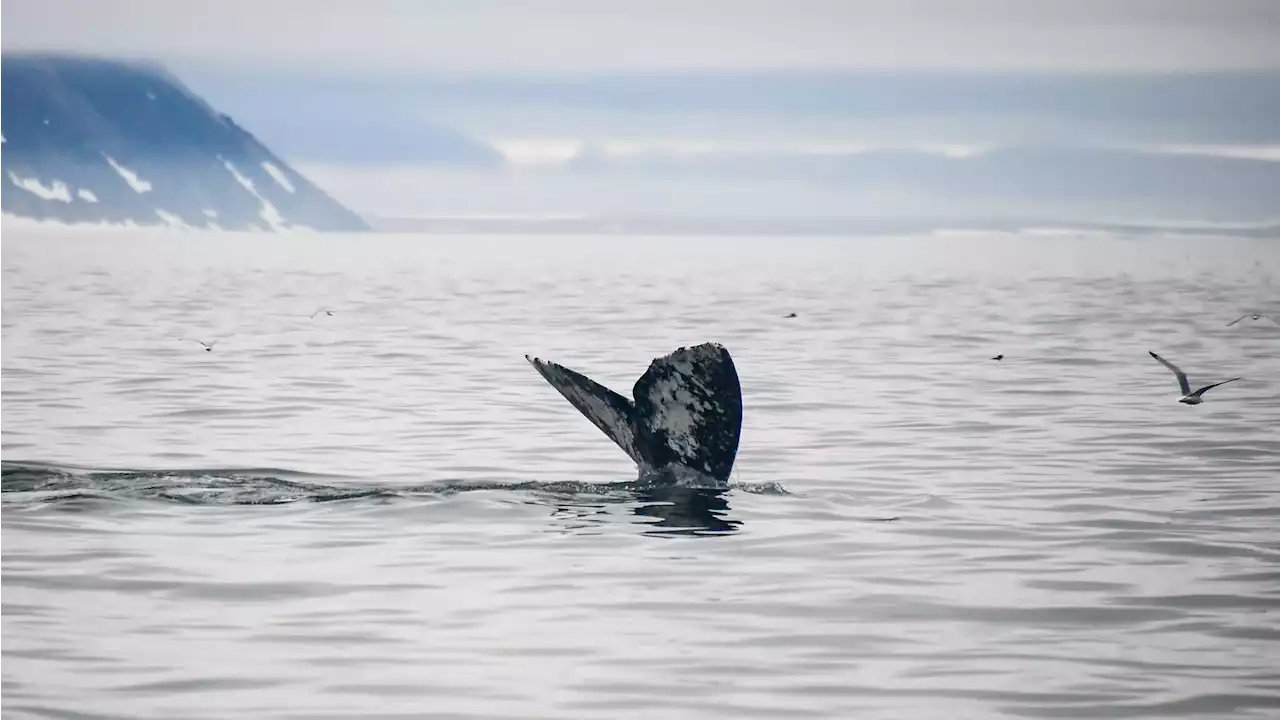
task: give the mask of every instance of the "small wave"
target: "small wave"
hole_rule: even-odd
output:
[[[415,497],[442,497],[465,492],[535,492],[546,495],[567,497],[624,495],[662,490],[664,486],[650,481],[608,482],[569,481],[555,482],[524,481],[492,482],[439,481],[413,485],[368,484],[349,477],[274,468],[125,469],[85,467],[38,462],[4,462],[0,464],[0,488],[6,504],[74,502],[81,503],[87,500],[152,500],[195,505],[274,505],[307,502],[317,503],[364,499],[385,499]],[[763,495],[788,495],[781,483],[735,483],[728,489]]]
[[[3,462],[0,466],[0,489],[6,502],[51,502],[90,499],[156,499],[191,504],[225,504],[248,505],[289,503],[304,500],[318,502],[374,496],[386,493],[382,488],[323,484],[315,480],[337,477],[273,468],[245,468],[150,470],[91,468],[35,462]]]

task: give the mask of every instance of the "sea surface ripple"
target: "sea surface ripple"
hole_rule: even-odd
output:
[[[1280,325],[1264,320],[1225,324],[1248,310],[1280,314],[1280,240],[1051,234],[918,236],[893,238],[207,235],[143,231],[22,229],[3,237],[3,693],[5,718],[1001,718],[1237,718],[1280,717]],[[641,485],[629,460],[525,363],[524,353],[559,361],[626,395],[654,356],[708,340],[728,346],[742,379],[746,419],[732,488],[712,493]],[[1176,361],[1197,385],[1241,375],[1195,408],[1179,404],[1175,381],[1146,351]]]

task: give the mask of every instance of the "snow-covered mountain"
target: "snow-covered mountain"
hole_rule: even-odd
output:
[[[369,228],[363,219],[328,196],[226,115],[217,112],[158,64],[64,55],[4,53],[2,67],[3,211],[7,214],[72,223],[124,223],[267,231],[301,227],[324,231],[355,231]]]

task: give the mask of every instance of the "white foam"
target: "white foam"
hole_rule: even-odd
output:
[[[290,193],[295,193],[295,188],[286,175],[280,168],[269,162],[261,162],[261,164],[268,174],[284,189]]]
[[[93,203],[97,203],[98,199],[92,191],[83,188],[76,191],[79,198],[87,202]]]
[[[68,187],[62,182],[55,180],[47,187],[37,178],[20,178],[10,170],[9,175],[12,182],[17,186],[45,200],[55,200],[68,203],[72,201]]]
[[[143,180],[134,172],[116,162],[112,157],[104,155],[107,161],[135,192],[142,194],[151,191],[152,185],[150,182]]]
[[[145,95],[151,100],[155,100],[157,96],[152,92],[148,91]]]
[[[164,223],[170,227],[177,228],[185,228],[186,226],[180,216],[168,212],[157,207],[154,212]]]
[[[268,227],[277,231],[287,229],[283,218],[274,206],[259,194],[251,180],[239,172],[230,161],[220,158],[225,166],[237,181],[261,203],[259,215],[266,222]],[[249,226],[256,229],[254,225]]]

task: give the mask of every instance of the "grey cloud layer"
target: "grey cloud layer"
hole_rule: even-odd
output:
[[[272,63],[366,72],[571,72],[594,71],[925,69],[1092,71],[1280,68],[1280,4],[1272,0],[1050,1],[1040,0],[904,0],[893,3],[829,0],[582,1],[470,0],[466,2],[321,0],[306,3],[227,0],[218,3],[182,0],[10,0],[4,4],[3,42],[5,49],[55,49],[156,56],[169,59],[237,64]]]

